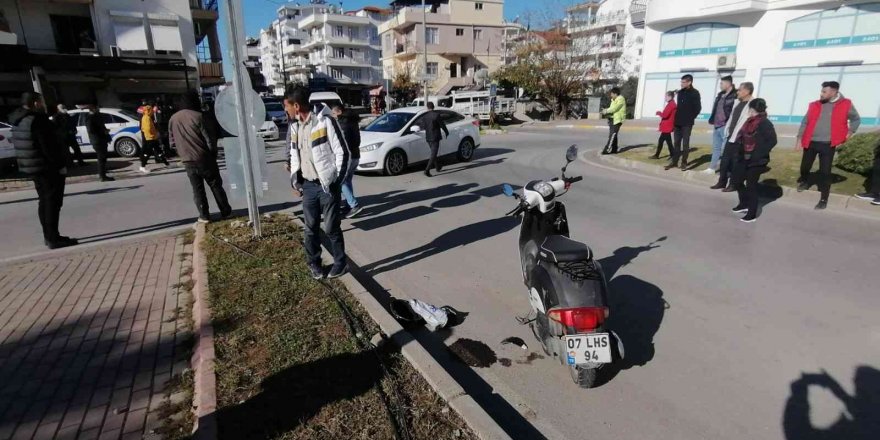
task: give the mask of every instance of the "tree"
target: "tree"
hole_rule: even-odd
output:
[[[392,81],[392,85],[390,93],[391,97],[398,103],[407,103],[411,102],[415,99],[419,92],[420,87],[418,83],[414,81],[410,69],[406,68],[395,74]]]

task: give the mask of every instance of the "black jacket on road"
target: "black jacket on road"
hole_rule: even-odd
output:
[[[361,116],[351,111],[347,111],[339,116],[338,121],[344,139],[349,150],[350,158],[353,159],[360,159],[360,149],[361,143],[359,121]]]
[[[742,140],[742,134],[740,134],[739,139],[738,151],[737,155],[739,160],[745,162],[747,168],[760,167],[768,165],[770,161],[770,153],[777,143],[777,136],[774,125],[765,117],[756,128],[755,135],[755,148],[749,156],[745,151],[745,146]]]
[[[92,144],[100,144],[107,145],[110,143],[111,139],[109,132],[104,123],[103,118],[100,113],[93,113],[89,112],[87,116],[87,130]]]
[[[711,114],[709,120],[710,125],[715,123],[716,112],[719,100],[724,99],[723,108],[725,113],[729,118],[732,113],[733,108],[737,100],[736,94],[736,90],[733,88],[730,92],[725,95],[725,92],[719,92],[714,101]]]
[[[674,123],[675,126],[692,126],[695,120],[699,115],[701,111],[701,99],[699,91],[692,87],[679,90],[677,97],[677,110]]]
[[[51,122],[46,114],[23,108],[21,108],[9,115],[9,122],[13,125],[12,132],[12,138],[19,170],[27,175],[35,175],[49,172],[56,173],[67,165],[67,151],[58,141],[56,126]]]
[[[441,129],[447,138],[449,136],[449,132],[439,112],[433,110],[425,113],[421,119],[422,128],[425,132],[426,140],[428,142],[438,142],[442,140],[441,133]]]

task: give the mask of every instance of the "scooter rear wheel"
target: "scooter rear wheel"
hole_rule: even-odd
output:
[[[595,369],[581,368],[573,365],[569,367],[571,377],[576,384],[582,388],[588,389],[592,388],[596,385],[599,371],[599,369]]]

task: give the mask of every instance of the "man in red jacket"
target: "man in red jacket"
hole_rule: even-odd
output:
[[[810,171],[818,154],[820,165],[820,179],[818,185],[821,195],[820,200],[814,209],[820,210],[826,208],[830,191],[831,179],[831,170],[836,147],[842,144],[857,131],[860,124],[860,116],[850,100],[842,96],[839,92],[839,83],[835,81],[823,82],[820,94],[820,99],[809,104],[807,113],[801,124],[795,148],[804,148],[799,179],[798,192],[802,192],[810,187],[809,179]]]

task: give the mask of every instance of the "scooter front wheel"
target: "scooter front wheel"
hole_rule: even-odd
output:
[[[572,380],[579,386],[586,389],[592,388],[596,385],[599,371],[599,369],[589,368],[584,368],[573,365],[570,365],[569,369]]]

